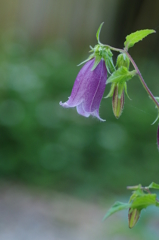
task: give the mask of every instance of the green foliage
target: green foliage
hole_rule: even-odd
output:
[[[122,53],[118,55],[116,63],[116,67],[119,68],[122,66],[126,67],[128,70],[130,65],[130,60],[125,53]]]
[[[114,72],[113,73],[107,80],[107,83],[122,83],[120,84],[124,83],[129,80],[134,76],[136,75],[136,71],[135,70],[131,71],[129,71],[126,67],[122,66],[119,68]]]
[[[100,62],[101,61],[101,57],[97,56],[96,55],[94,64],[91,70],[92,71],[95,69]]]
[[[150,34],[155,33],[155,30],[151,30],[148,29],[144,30],[137,31],[133,33],[132,33],[126,37],[126,41],[124,43],[125,48],[128,49],[131,47],[133,47],[135,43],[139,42],[140,41],[144,38]]]
[[[112,59],[113,55],[113,54],[110,49],[105,49],[103,56],[105,60],[105,64],[108,72],[110,74],[114,72],[115,71],[115,67],[113,61],[113,57]]]
[[[79,66],[87,62],[93,58],[94,56],[94,54],[91,54],[87,59],[83,61],[79,64],[76,66]]]
[[[103,221],[107,219],[108,217],[117,212],[122,210],[129,209],[131,205],[130,203],[115,202],[113,206],[109,209],[105,216],[104,215]]]
[[[152,189],[159,189],[159,184],[157,184],[153,182],[147,187],[145,188]]]
[[[148,207],[148,206],[152,205],[156,205],[157,200],[156,199],[157,194],[156,196],[156,194],[152,194],[146,193],[148,194],[137,195],[135,199],[132,201],[131,208],[136,209],[134,208],[141,210]]]
[[[159,207],[159,201],[157,200],[157,196],[156,194],[152,194],[149,190],[150,188],[159,189],[159,185],[153,182],[147,187],[143,187],[140,185],[135,186],[131,187],[128,187],[128,189],[135,190],[130,197],[129,201],[128,203],[116,202],[108,211],[104,218],[104,220],[110,216],[111,215],[117,212],[125,209],[129,209],[128,213],[129,219],[128,217],[129,223],[129,227],[132,228],[137,222],[138,221],[141,210],[146,208],[150,206],[151,205],[155,205],[153,206]],[[146,194],[145,192],[146,190]],[[133,211],[133,215],[132,213]]]

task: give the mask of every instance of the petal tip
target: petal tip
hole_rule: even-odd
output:
[[[105,122],[107,120],[100,118],[99,113],[97,110],[93,112],[92,115],[93,116],[94,116],[100,120],[101,122]]]
[[[61,102],[60,100],[59,105],[65,108],[69,108],[69,104],[68,106],[67,102],[62,103],[62,100]]]

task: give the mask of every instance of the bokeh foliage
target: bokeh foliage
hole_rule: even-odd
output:
[[[112,112],[111,99],[103,99],[100,109],[100,117],[107,119],[104,123],[92,118],[85,118],[78,115],[75,109],[63,109],[59,104],[60,100],[65,101],[70,94],[76,76],[80,68],[75,66],[82,61],[83,55],[75,56],[71,53],[71,49],[66,42],[59,41],[52,44],[48,43],[43,46],[32,46],[26,36],[21,40],[11,39],[7,36],[1,38],[0,49],[0,175],[1,179],[8,179],[21,181],[30,184],[35,184],[42,187],[48,187],[81,195],[104,195],[109,191],[118,193],[125,190],[126,185],[133,185],[141,183],[146,185],[153,181],[158,182],[158,154],[156,142],[156,135],[157,125],[150,126],[156,116],[156,111],[152,102],[147,96],[139,81],[136,76],[128,85],[128,93],[133,100],[125,99],[125,106],[123,114],[119,120],[115,119]],[[137,59],[137,63],[148,85],[155,95],[159,94],[157,87],[157,80],[159,75],[158,66],[158,61],[153,58],[148,59]],[[105,97],[111,86],[107,84]]]

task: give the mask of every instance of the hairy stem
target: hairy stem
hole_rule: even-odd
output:
[[[127,55],[135,69],[137,73],[144,88],[153,101],[159,110],[159,104],[148,87],[143,78],[140,71],[139,70],[135,62],[127,51],[124,51],[126,55]]]

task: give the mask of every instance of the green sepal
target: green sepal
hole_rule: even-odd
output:
[[[130,99],[128,100],[132,100],[129,96],[127,90],[127,84],[126,81],[124,87],[125,85],[125,90],[126,96]]]
[[[124,83],[119,84],[113,83],[112,82],[110,90],[107,96],[103,97],[106,98],[108,98],[113,96],[114,90],[117,85],[118,87],[118,96],[120,100],[123,90],[125,90],[127,95],[127,84],[126,83],[122,84]],[[128,94],[127,96],[129,97]]]
[[[76,66],[79,66],[87,62],[93,58],[94,58],[94,53],[92,54],[85,60]]]
[[[119,83],[117,84],[118,88],[118,98],[120,99],[122,94],[124,90],[124,84],[126,83]]]
[[[94,64],[91,70],[92,71],[95,69],[100,62],[101,61],[101,57],[100,56],[96,56],[95,59]]]
[[[112,59],[113,55],[113,54],[110,49],[105,49],[105,51],[103,53],[103,57],[105,61],[105,65],[109,74],[111,74],[116,70],[113,62],[113,57]]]
[[[155,30],[151,30],[147,29],[145,30],[140,30],[130,34],[131,35],[126,36],[126,41],[124,43],[125,48],[128,50],[129,48],[134,46],[134,44],[140,41],[144,38],[150,34],[157,32]]]
[[[88,52],[94,52],[94,49],[91,45],[89,46],[91,50]]]
[[[103,98],[108,98],[113,96],[115,86],[117,85],[113,83],[112,82],[110,90],[107,96]]]
[[[100,39],[99,39],[102,26],[103,26],[104,22],[102,22],[99,27],[97,31],[96,36],[98,42],[100,45]]]
[[[123,83],[129,80],[134,76],[136,75],[136,71],[135,70],[131,71],[129,71],[126,67],[122,66],[119,68],[114,72],[113,73],[107,80],[107,83]]]

